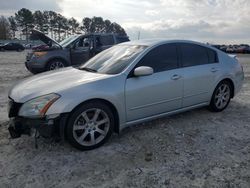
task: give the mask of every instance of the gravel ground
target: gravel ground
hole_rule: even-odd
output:
[[[20,79],[30,75],[26,70],[24,66],[25,52],[1,52],[0,57],[0,187],[94,187],[167,187],[204,187],[208,188],[217,187],[230,187],[250,188],[250,56],[244,55],[238,56],[244,67],[246,79],[242,91],[232,101],[228,108],[220,113],[213,113],[204,108],[157,120],[125,129],[120,135],[115,135],[103,146],[95,150],[84,152],[76,150],[67,144],[54,143],[44,139],[39,140],[39,148],[35,150],[33,138],[26,136],[13,140],[9,139],[7,128],[8,121],[6,109],[7,93],[11,85]]]

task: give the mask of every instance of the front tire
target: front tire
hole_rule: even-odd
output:
[[[109,107],[105,104],[100,102],[90,102],[84,104],[75,110],[71,115],[68,122],[66,130],[66,135],[69,142],[72,146],[80,150],[89,150],[94,149],[104,144],[110,137],[113,131],[114,127],[114,116],[112,112]]]
[[[46,71],[56,70],[62,68],[66,66],[66,65],[63,60],[59,59],[55,59],[53,60],[52,60],[48,63],[46,67]]]
[[[229,104],[231,99],[232,93],[232,87],[231,83],[225,80],[225,81],[220,82],[215,89],[209,106],[211,111],[216,112],[220,112],[224,110]]]

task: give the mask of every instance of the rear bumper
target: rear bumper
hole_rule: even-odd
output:
[[[244,82],[244,76],[245,78],[243,68],[241,72],[240,70],[236,75],[235,80],[235,88],[234,95],[237,95],[239,93],[243,86]]]
[[[31,134],[31,129],[36,129],[39,133],[39,135],[48,138],[54,137],[59,137],[63,139],[64,139],[64,129],[66,125],[66,120],[68,116],[68,114],[61,114],[56,117],[52,118],[49,117],[41,118],[34,119],[19,117],[10,118],[9,125],[8,129],[11,137],[13,138],[17,138],[24,134],[29,135]]]

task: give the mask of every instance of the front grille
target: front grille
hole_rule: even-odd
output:
[[[8,105],[8,114],[9,118],[13,117],[17,117],[18,115],[18,113],[22,105],[22,103],[18,103],[14,101],[15,100],[9,98]]]

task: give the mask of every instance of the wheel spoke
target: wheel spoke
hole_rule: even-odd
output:
[[[221,109],[222,103],[221,99],[218,105],[219,109],[220,107]]]
[[[98,118],[101,111],[100,109],[96,109],[95,112],[94,116],[92,120],[93,121],[95,122]]]
[[[108,122],[108,118],[106,118],[100,121],[97,121],[96,124],[96,126],[98,126]]]
[[[221,102],[221,100],[219,98],[216,103],[216,105],[218,108]]]
[[[86,129],[85,132],[77,139],[81,142],[83,142],[83,141],[89,133]]]
[[[221,94],[222,92],[222,87],[223,86],[219,87],[218,91],[219,93],[217,94]]]
[[[107,133],[105,131],[99,128],[96,128],[96,132],[100,133],[101,135],[105,135]]]
[[[221,98],[225,101],[229,100],[228,99],[228,96],[226,95],[225,95]]]
[[[87,124],[90,120],[86,112],[85,112],[81,114],[83,115],[82,116],[86,122]]]
[[[85,126],[78,125],[74,125],[73,129],[74,131],[81,130],[85,129]]]
[[[226,89],[226,87],[227,86],[223,85],[221,87],[221,93],[224,93]]]
[[[224,96],[229,96],[230,92],[228,91],[224,93]]]
[[[216,94],[215,99],[218,99],[219,97],[219,95],[217,95]]]

